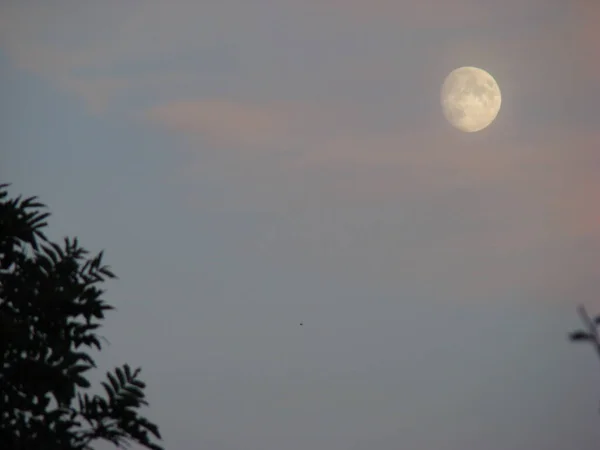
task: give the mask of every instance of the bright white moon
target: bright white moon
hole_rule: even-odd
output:
[[[501,93],[498,85],[493,77],[487,71],[474,67],[461,67],[454,70],[446,77],[441,90],[441,103],[445,117],[453,126],[464,132],[477,132],[489,126],[495,119],[500,109],[501,103]]]

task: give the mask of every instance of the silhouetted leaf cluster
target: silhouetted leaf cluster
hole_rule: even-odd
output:
[[[593,318],[589,315],[583,306],[578,306],[578,312],[580,317],[586,329],[584,330],[579,330],[569,333],[568,337],[571,342],[579,343],[583,342],[591,344],[600,359],[600,335],[597,328],[600,326],[600,315]]]
[[[108,382],[102,382],[106,396],[91,395],[83,391],[91,387],[86,375],[96,365],[88,351],[92,349],[102,350],[101,337],[96,333],[105,312],[114,308],[101,299],[103,292],[97,285],[115,276],[102,262],[102,252],[91,259],[76,239],[65,238],[62,246],[48,240],[42,231],[49,215],[36,197],[8,199],[7,184],[0,184],[0,354],[2,358],[0,369],[0,441],[2,449],[79,449],[89,449],[92,441],[102,439],[121,447],[132,441],[154,450],[162,450],[150,437],[161,439],[158,427],[138,414],[139,408],[146,405],[143,390],[145,386],[139,378],[140,368],[133,371],[126,365],[107,375]]]
[[[571,332],[568,336],[570,341],[575,342],[587,342],[600,345],[600,341],[599,336],[597,329],[600,325],[600,315],[593,318],[590,317],[583,306],[578,307],[578,312],[587,330],[578,330]]]
[[[592,333],[580,330],[569,333],[569,339],[574,342],[586,342],[584,341],[593,342],[596,336]],[[596,327],[600,326],[600,316],[596,316],[593,320],[593,322]]]

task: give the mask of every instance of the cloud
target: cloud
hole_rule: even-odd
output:
[[[16,66],[44,77],[61,89],[81,95],[86,104],[96,111],[105,109],[116,91],[126,86],[134,89],[146,88],[146,93],[153,92],[147,85],[156,83],[139,83],[140,79],[147,80],[152,77],[156,80],[165,74],[182,73],[186,71],[162,62],[165,58],[192,51],[199,53],[219,45],[222,26],[218,19],[236,22],[236,15],[227,14],[228,8],[200,4],[184,0],[176,0],[166,5],[161,0],[151,0],[144,2],[84,2],[74,7],[71,0],[57,0],[51,4],[41,1],[24,2],[10,1],[0,3],[0,45]]]
[[[220,99],[194,100],[170,102],[150,108],[143,115],[152,123],[189,136],[204,139],[209,143],[220,147],[232,145],[238,146],[242,153],[250,149],[278,149],[283,152],[290,148],[312,148],[320,142],[339,132],[357,126],[361,123],[360,113],[343,109],[329,102],[304,102],[298,101],[262,102],[240,101]]]
[[[301,171],[318,171],[330,194],[339,199],[348,197],[355,201],[370,202],[424,196],[431,198],[445,197],[452,194],[467,195],[473,191],[481,193],[482,197],[490,196],[488,201],[500,207],[520,206],[523,210],[538,208],[547,224],[539,226],[562,227],[562,232],[574,238],[600,238],[600,215],[589,199],[600,197],[600,181],[597,176],[600,159],[597,150],[600,146],[600,134],[583,128],[579,129],[547,131],[520,138],[520,142],[502,139],[503,130],[495,123],[486,137],[463,136],[451,130],[417,131],[411,134],[367,135],[351,135],[326,142],[308,154],[299,166]],[[353,177],[343,176],[352,173]]]
[[[540,0],[309,1],[227,0],[200,2],[189,0],[93,3],[75,7],[69,0],[52,2],[5,2],[0,5],[0,44],[16,65],[51,80],[60,88],[80,96],[93,112],[105,112],[120,101],[126,113],[143,109],[143,118],[155,128],[185,137],[186,163],[174,177],[185,185],[192,207],[265,210],[302,220],[298,211],[315,210],[315,223],[296,223],[270,231],[262,243],[276,253],[291,247],[314,253],[311,261],[328,273],[352,273],[357,279],[428,283],[435,277],[438,298],[448,293],[473,298],[487,295],[491,291],[509,293],[511,286],[531,286],[532,296],[571,291],[595,278],[598,259],[592,252],[600,247],[600,216],[592,201],[600,196],[599,159],[600,137],[595,129],[600,17],[596,2]],[[448,127],[440,113],[437,88],[448,71],[461,64],[481,65],[495,75],[503,90],[503,107],[496,122],[482,133],[466,136]]]
[[[73,7],[72,0],[56,0],[51,5],[44,1],[36,0],[27,3],[10,0],[0,4],[0,34],[2,44],[19,66],[38,72],[51,73],[85,69],[106,70],[116,65],[139,61],[155,60],[165,55],[218,46],[222,37],[230,35],[232,31],[250,33],[264,16],[261,6],[268,6],[264,0],[250,2],[239,0],[215,0],[201,3],[189,0],[174,0],[167,4],[161,0],[134,1],[125,3],[114,0],[103,2],[86,2]]]
[[[111,77],[74,78],[65,76],[59,79],[59,83],[67,90],[73,92],[82,98],[91,112],[98,113],[104,113],[115,96],[124,90],[131,87],[131,80],[127,79]]]
[[[308,111],[319,111],[315,104],[311,110],[305,105],[270,105],[214,100],[163,105],[152,111],[155,125],[167,127],[190,137],[194,158],[186,167],[181,180],[186,183],[191,196],[190,205],[196,207],[210,195],[198,191],[195,184],[219,173],[223,186],[213,205],[221,209],[257,208],[281,212],[314,208],[324,211],[333,211],[346,206],[387,211],[391,208],[402,211],[402,236],[414,236],[414,240],[403,238],[402,258],[390,262],[392,268],[416,279],[436,277],[447,291],[470,298],[484,295],[491,290],[504,293],[512,285],[531,286],[533,296],[565,293],[592,277],[592,272],[578,257],[581,247],[600,249],[600,216],[591,199],[600,197],[600,181],[598,177],[600,134],[584,127],[531,133],[516,139],[499,123],[476,135],[460,133],[444,125],[400,132],[371,129],[359,118],[349,116],[329,105],[325,113],[311,115]],[[306,238],[307,251],[321,252],[313,234],[302,237],[312,227],[296,223],[293,227],[296,244]],[[208,141],[218,148],[231,147],[228,153],[208,158],[201,143]],[[377,278],[398,276],[384,271],[373,275],[370,268],[356,262],[351,270]],[[368,261],[369,243],[364,241],[365,248],[347,259]],[[363,244],[353,241],[339,244],[360,249]],[[465,261],[465,265],[447,269],[451,261]],[[567,273],[565,268],[584,264],[576,273]],[[344,239],[341,230],[323,231]],[[302,116],[303,133],[293,127]],[[285,249],[287,237],[282,237],[277,246]],[[380,232],[394,239],[393,229]],[[591,263],[596,261],[591,253],[584,257]]]
[[[384,278],[387,283],[401,276],[404,284],[436,282],[432,298],[457,297],[477,300],[492,295],[515,295],[511,288],[519,285],[518,295],[560,301],[570,297],[583,286],[597,285],[598,252],[600,248],[600,215],[592,200],[600,196],[600,182],[598,178],[600,134],[581,130],[558,130],[530,137],[518,143],[499,140],[490,134],[478,142],[459,139],[457,133],[440,131],[436,136],[416,132],[411,136],[394,135],[340,140],[324,154],[315,153],[309,165],[298,171],[296,189],[300,189],[302,178],[310,180],[310,187],[304,186],[303,195],[308,196],[325,211],[345,205],[361,208],[365,215],[370,211],[381,218],[372,220],[378,237],[402,254],[392,257],[385,267],[380,264],[368,265],[371,255],[387,255],[385,248],[372,249],[373,243],[360,242],[361,233],[347,233],[351,237],[338,245],[360,248],[346,256],[367,279]],[[339,226],[343,227],[353,219],[339,219]],[[390,211],[396,212],[397,216],[387,217]]]
[[[168,90],[178,97],[200,95],[207,97],[253,91],[256,99],[266,92],[273,97],[363,97],[375,89],[366,83],[388,86],[396,90],[399,101],[426,82],[435,82],[457,64],[475,62],[491,69],[521,97],[530,96],[546,102],[565,91],[564,87],[588,76],[589,70],[600,58],[592,58],[597,50],[594,2],[578,1],[569,3],[547,0],[508,0],[504,2],[485,0],[399,0],[335,0],[313,1],[285,0],[275,5],[268,0],[226,0],[199,2],[188,0],[129,2],[89,2],[73,7],[71,0],[58,0],[50,5],[40,0],[29,2],[6,1],[0,5],[0,44],[17,66],[45,76],[61,88],[82,96],[87,105],[98,111],[120,100],[116,83],[149,98]],[[177,83],[140,83],[141,79],[163,74],[191,72],[196,81],[177,88]],[[377,19],[363,27],[354,20]],[[551,105],[540,107],[551,114],[558,109]],[[391,37],[389,25],[398,31],[397,37]]]
[[[568,4],[546,0],[505,1],[473,0],[446,1],[326,0],[319,2],[285,1],[266,9],[268,1],[225,0],[201,3],[185,0],[169,3],[153,0],[100,7],[94,2],[74,9],[69,1],[58,1],[51,6],[43,2],[4,2],[0,8],[0,42],[19,66],[49,77],[60,87],[81,96],[92,111],[106,111],[121,93],[136,91],[158,105],[145,113],[151,122],[209,146],[234,148],[241,154],[277,154],[277,168],[290,182],[308,179],[333,198],[372,201],[401,195],[499,185],[509,182],[524,189],[528,182],[537,195],[553,191],[555,200],[545,199],[550,209],[565,211],[563,217],[580,217],[579,233],[593,233],[595,213],[578,199],[598,189],[587,163],[575,163],[580,154],[564,153],[564,148],[590,148],[594,140],[589,129],[577,129],[578,123],[594,120],[594,101],[580,102],[595,95],[582,81],[592,81],[599,74],[597,29],[600,11],[595,2],[581,0]],[[498,77],[506,99],[496,125],[481,137],[465,138],[450,131],[435,114],[435,99],[427,104],[432,85],[457,63],[469,59],[480,62]],[[360,38],[366,47],[354,48],[351,36],[359,29],[342,24],[334,17],[389,18],[404,28],[401,36],[415,38],[406,50],[401,44]],[[228,54],[232,64],[210,76],[227,80],[226,85],[213,84],[197,94],[208,78],[205,68],[186,65],[190,54],[201,60],[215,54]],[[540,134],[559,123],[578,144],[546,138]],[[259,156],[251,173],[263,173],[272,162]],[[569,187],[561,191],[559,177],[569,179]],[[336,40],[338,35],[350,39],[347,47]],[[321,15],[299,14],[315,10],[331,13]],[[398,48],[398,58],[390,58],[390,48]],[[240,166],[238,177],[244,177],[249,168]],[[301,70],[306,59],[313,71]],[[369,82],[375,81],[382,88],[378,92]],[[193,176],[194,162],[187,170]],[[570,8],[570,16],[560,15]]]
[[[3,47],[19,67],[46,75],[56,75],[68,73],[72,69],[95,66],[109,54],[113,54],[122,47],[107,44],[116,44],[108,39],[112,34],[113,39],[118,38],[118,25],[122,17],[127,17],[128,8],[118,8],[118,12],[108,7],[108,3],[115,3],[110,1],[102,6],[92,1],[73,7],[72,1],[60,0],[51,4],[39,1],[26,2],[7,1],[0,4],[0,36]]]
[[[289,123],[280,112],[264,107],[248,105],[227,101],[208,100],[206,101],[185,101],[175,102],[153,108],[147,113],[147,117],[153,122],[161,124],[171,130],[200,136],[208,140],[211,144],[220,146],[229,145],[256,147],[269,147],[284,140],[289,128]]]

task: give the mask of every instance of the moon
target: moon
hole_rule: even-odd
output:
[[[501,91],[495,79],[485,70],[475,67],[465,66],[453,70],[446,78],[441,89],[441,103],[445,117],[451,125],[464,132],[477,132],[489,126],[495,119],[501,107]]]

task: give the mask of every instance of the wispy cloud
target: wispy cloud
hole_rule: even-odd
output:
[[[214,145],[233,145],[245,147],[270,147],[277,142],[281,143],[288,136],[290,123],[281,112],[267,107],[252,106],[233,102],[209,100],[210,101],[186,101],[176,102],[153,108],[148,112],[148,118],[152,121],[163,125],[169,129],[203,137]]]
[[[272,182],[273,177],[283,177],[288,185],[305,186],[295,190],[305,197],[310,191],[322,199],[360,204],[403,199],[407,201],[442,198],[454,192],[478,192],[481,200],[512,216],[518,207],[522,216],[536,204],[537,226],[551,228],[563,236],[574,238],[599,238],[597,231],[599,224],[597,211],[589,203],[589,199],[600,194],[600,183],[595,172],[600,163],[595,149],[600,148],[600,135],[582,129],[547,131],[519,138],[518,142],[504,138],[502,124],[494,124],[485,136],[462,135],[446,126],[402,132],[373,130],[329,106],[325,115],[319,107],[310,109],[305,106],[257,105],[214,100],[193,102],[177,102],[152,109],[147,115],[155,124],[187,135],[213,146],[238,148],[240,157],[271,149],[253,162],[246,160],[231,176],[239,180],[248,179],[244,172],[265,174],[248,183]],[[201,172],[195,172],[192,164],[186,168],[186,175],[191,182],[207,169],[200,154],[196,155]],[[535,243],[544,232],[534,227],[525,239]],[[304,184],[312,179],[310,189]],[[284,155],[273,160],[271,155]],[[522,240],[516,246],[526,245]]]
[[[214,96],[248,88],[296,96],[347,95],[368,83],[388,82],[433,76],[440,78],[456,64],[477,63],[492,67],[505,83],[516,80],[512,87],[519,95],[537,89],[536,99],[549,99],[548,91],[589,75],[588,67],[596,64],[595,26],[599,13],[593,2],[582,0],[570,3],[547,0],[532,0],[497,2],[486,0],[368,1],[364,0],[309,2],[286,0],[275,4],[267,0],[226,0],[202,2],[175,0],[167,4],[159,0],[91,4],[74,8],[69,0],[53,2],[4,2],[0,7],[0,43],[7,53],[18,66],[47,77],[61,88],[79,95],[93,108],[106,107],[120,98],[113,95],[123,84],[149,97],[156,94],[156,82],[152,88],[138,80],[167,73],[193,73],[198,81],[210,78],[215,92],[205,92],[201,96]],[[380,36],[377,21],[388,19],[401,31],[401,42],[387,42]],[[542,76],[530,57],[531,53],[542,54],[547,65]],[[377,20],[364,27],[345,18]],[[175,90],[174,84],[165,82],[158,91]],[[568,50],[576,46],[581,49],[581,60],[574,64],[579,57]],[[181,99],[183,87],[175,94]],[[539,31],[540,24],[544,24],[546,31]],[[310,63],[311,71],[303,70]]]
[[[117,95],[126,89],[131,88],[132,80],[109,77],[75,78],[66,76],[58,79],[62,87],[69,91],[71,91],[82,98],[91,112],[98,113],[104,113]]]
[[[186,163],[175,176],[187,186],[194,207],[208,198],[220,207],[311,208],[329,211],[341,206],[398,208],[406,219],[402,255],[391,257],[387,276],[394,281],[400,270],[415,278],[436,277],[444,287],[459,283],[453,290],[474,296],[514,283],[559,287],[590,275],[588,268],[572,279],[557,260],[561,254],[577,264],[577,245],[600,246],[600,216],[592,201],[600,196],[597,120],[600,9],[594,1],[524,0],[347,0],[300,1],[238,0],[108,1],[76,6],[70,1],[40,2],[5,2],[0,5],[0,45],[16,65],[48,79],[58,87],[81,97],[91,111],[102,113],[119,104],[126,113],[120,120],[141,116],[152,129],[185,137]],[[503,91],[503,106],[496,122],[481,134],[467,136],[449,128],[439,110],[438,88],[448,71],[461,64],[480,65],[494,73]],[[374,269],[367,264],[370,243],[365,241],[343,264],[356,264],[364,274]],[[387,239],[396,239],[400,231],[390,228]]]

